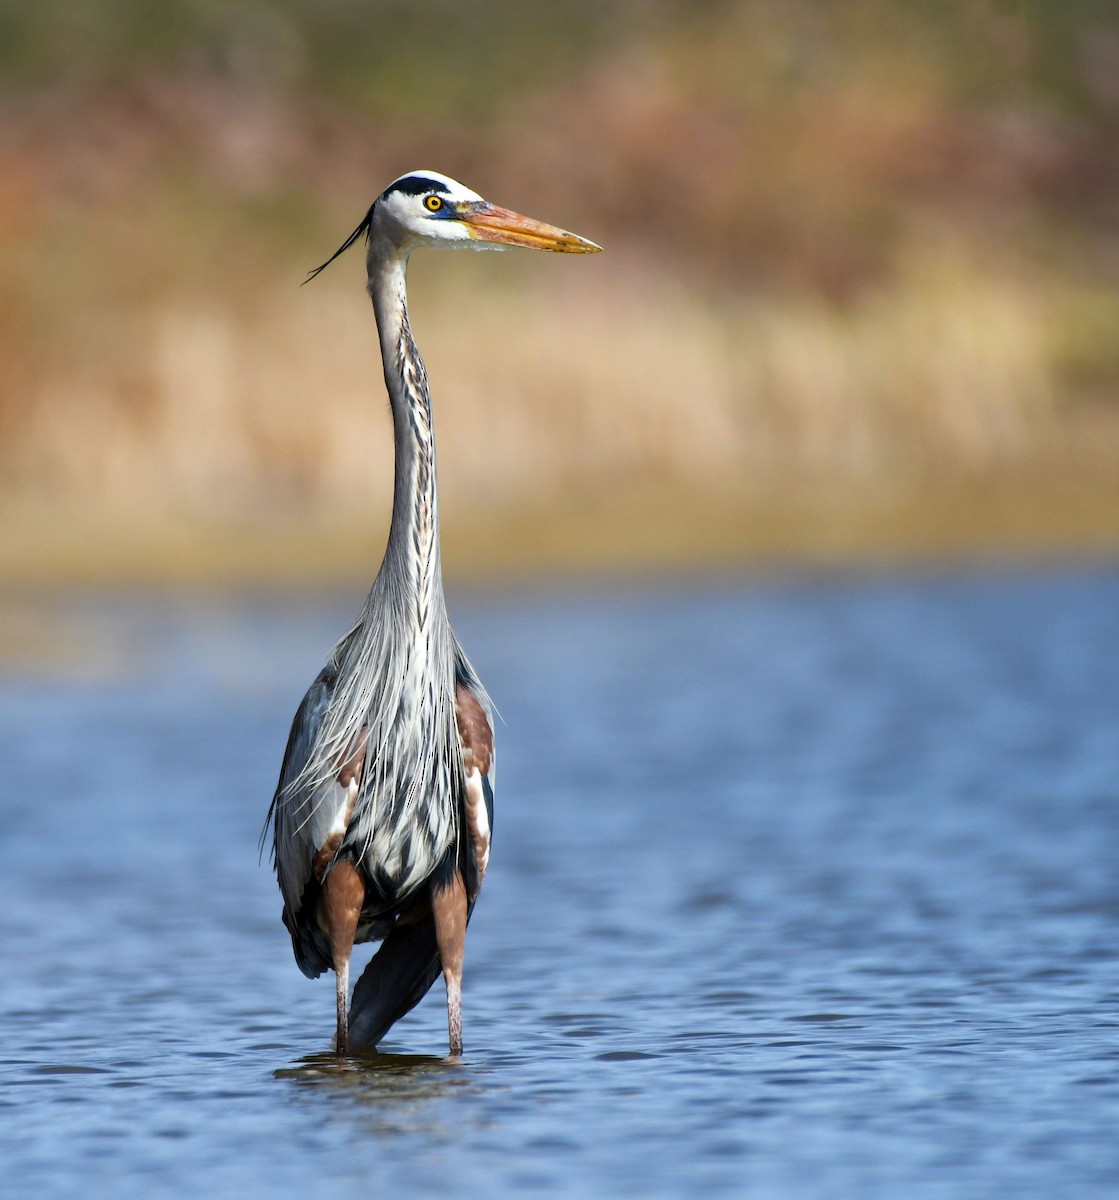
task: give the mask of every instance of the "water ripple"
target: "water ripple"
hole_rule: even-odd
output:
[[[459,630],[503,709],[502,772],[492,870],[471,928],[465,984],[466,1056],[445,1059],[445,1018],[437,992],[391,1034],[381,1054],[338,1060],[331,1054],[333,991],[294,968],[271,873],[255,866],[256,842],[293,705],[353,605],[108,601],[59,613],[69,644],[106,643],[98,670],[0,681],[0,851],[6,887],[0,1047],[0,1153],[21,1194],[52,1198],[88,1193],[90,1180],[115,1197],[317,1193],[327,1172],[333,1194],[668,1195],[1091,1197],[1119,1189],[1119,884],[1119,577],[1104,573],[1015,578],[782,584],[470,601],[454,605]]]

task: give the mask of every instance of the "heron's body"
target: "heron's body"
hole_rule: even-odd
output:
[[[465,930],[488,864],[493,812],[493,735],[488,698],[448,623],[441,577],[434,431],[426,373],[407,319],[405,273],[409,252],[421,245],[494,243],[588,252],[594,244],[494,207],[453,181],[432,172],[416,172],[389,186],[342,249],[366,233],[368,276],[394,424],[396,457],[393,514],[385,557],[357,623],[338,642],[295,715],[272,808],[275,864],[296,961],[311,978],[332,967],[337,973],[338,1050],[344,1053],[348,1044],[372,1045],[425,994],[441,971],[447,982],[450,1052],[461,1053],[460,989]],[[347,1011],[349,958],[355,941],[384,940],[354,991],[352,1010]]]

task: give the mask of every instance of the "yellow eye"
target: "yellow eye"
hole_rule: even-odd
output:
[[[424,202],[426,208],[431,212],[439,212],[443,207],[443,200],[437,195],[428,195]]]

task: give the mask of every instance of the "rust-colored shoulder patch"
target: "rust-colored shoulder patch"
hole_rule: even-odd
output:
[[[468,772],[475,768],[483,774],[488,773],[492,759],[493,745],[493,732],[483,706],[471,689],[459,682],[456,686],[455,709],[458,732],[463,745],[465,765]]]
[[[312,869],[317,880],[321,883],[326,870],[341,844],[342,834],[331,834],[315,854],[312,861]]]

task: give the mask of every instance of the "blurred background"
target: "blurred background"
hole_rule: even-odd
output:
[[[852,1197],[977,1196],[1080,1200],[1119,1195],[1119,954],[1119,7],[1114,0],[315,0],[0,0],[0,876],[5,884],[0,991],[0,1159],[24,1196],[290,1196],[331,1195]],[[603,255],[416,254],[409,275],[411,315],[434,394],[449,612],[501,712],[495,854],[467,944],[464,1061],[447,1064],[442,985],[386,1039],[384,1057],[341,1065],[327,1053],[335,1019],[330,978],[307,982],[293,964],[267,855],[256,852],[293,711],[380,564],[391,502],[392,433],[360,252],[301,287],[399,174],[424,167],[447,172],[493,201],[599,241]]]
[[[391,498],[391,437],[360,253],[348,255],[306,290],[300,280],[340,243],[387,181],[417,166],[446,171],[493,200],[599,240],[609,253],[573,260],[523,254],[417,257],[411,275],[413,321],[432,381],[439,430],[446,562],[458,578],[578,570],[1115,550],[1119,536],[1119,10],[1104,0],[1003,4],[913,0],[556,3],[249,0],[45,0],[0,4],[0,578],[12,581],[371,579]]]

